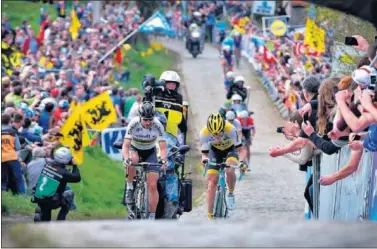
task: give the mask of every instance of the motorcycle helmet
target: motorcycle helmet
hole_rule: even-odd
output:
[[[143,102],[141,106],[139,108],[139,114],[141,118],[146,119],[153,119],[155,115],[155,111],[152,103],[148,101],[144,102]]]
[[[242,86],[243,84],[245,81],[245,80],[243,76],[237,76],[236,78],[235,76],[234,83],[236,84],[242,82]]]
[[[165,81],[165,83],[168,82],[173,82],[177,84],[177,90],[180,84],[180,77],[177,72],[173,71],[164,71],[161,75],[159,79]]]
[[[216,113],[214,113],[209,116],[207,122],[207,128],[211,134],[212,134],[216,135],[221,133],[222,132],[223,132],[225,125],[225,121],[222,115],[218,112]]]
[[[72,158],[72,155],[69,149],[65,147],[62,147],[58,149],[54,152],[54,158],[56,162],[60,163],[65,165],[71,162]]]

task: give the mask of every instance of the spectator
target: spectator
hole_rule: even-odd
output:
[[[136,100],[136,96],[138,95],[138,89],[134,88],[130,89],[130,96],[128,97],[126,97],[124,111],[124,117],[128,118],[129,116],[130,111],[132,107]]]
[[[13,194],[25,194],[26,192],[24,182],[22,175],[21,163],[18,159],[17,151],[21,149],[19,138],[17,134],[11,126],[11,116],[7,114],[3,114],[2,117],[1,131],[2,141],[2,185],[2,191],[6,191],[10,188]]]
[[[27,173],[28,185],[30,190],[34,189],[36,185],[41,172],[46,163],[52,161],[51,159],[47,158],[49,154],[49,150],[47,148],[43,147],[37,147],[32,150],[32,161],[29,162],[27,166]]]
[[[143,99],[141,95],[137,95],[136,97],[136,101],[133,104],[129,113],[128,117],[128,121],[132,120],[135,117],[139,116],[139,111],[138,113],[139,108],[142,103],[142,99]]]
[[[43,129],[43,134],[46,134],[48,131],[52,126],[53,122],[53,118],[52,113],[54,109],[54,104],[49,102],[47,102],[43,110],[41,111],[38,123]]]

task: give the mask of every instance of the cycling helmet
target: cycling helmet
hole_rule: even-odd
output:
[[[231,121],[233,121],[236,117],[235,113],[232,111],[228,111],[226,114],[226,120]]]
[[[165,130],[167,125],[167,120],[165,115],[163,113],[159,112],[155,112],[155,115],[156,117],[164,127]]]
[[[228,45],[224,45],[223,48],[224,51],[228,51],[228,53],[231,49],[232,48]]]
[[[236,94],[235,93],[232,97],[232,102],[236,101],[237,100],[242,101],[242,97],[240,95]]]
[[[225,120],[226,113],[226,109],[222,107],[219,109],[220,116],[221,115]]]
[[[161,75],[159,79],[160,80],[164,80],[166,82],[175,82],[177,85],[178,88],[180,84],[180,77],[177,72],[173,71],[164,71]]]
[[[245,81],[244,77],[242,76],[238,76],[236,77],[235,78],[234,83],[239,83],[240,82],[244,83]]]
[[[72,155],[69,149],[65,147],[62,147],[58,149],[54,152],[54,158],[56,162],[60,163],[65,165],[71,162],[72,158]]]
[[[138,111],[141,118],[150,119],[152,119],[155,115],[155,111],[152,103],[148,101],[144,102],[140,106]]]
[[[218,112],[216,113],[214,113],[209,116],[207,122],[207,128],[211,134],[218,134],[222,132],[224,129],[225,125],[225,121],[222,115]]]
[[[230,79],[234,79],[234,73],[232,71],[228,71],[226,74],[226,78]]]
[[[240,33],[236,31],[234,34],[234,36],[240,36],[241,34]]]
[[[63,99],[64,100],[60,100],[58,105],[59,105],[60,108],[67,108],[69,106],[69,102],[67,100]]]
[[[247,110],[244,110],[240,112],[238,116],[241,118],[245,119],[246,118],[250,115],[249,114]]]
[[[155,81],[155,76],[152,74],[147,74],[143,76],[142,81],[142,88],[143,90],[148,86],[152,86],[152,88],[155,84],[156,80]]]
[[[377,74],[377,72],[375,68],[370,66],[365,65],[353,71],[352,76],[352,78],[355,83],[368,86],[374,83],[375,82],[371,82],[371,76],[376,76]]]
[[[196,29],[200,27],[195,23],[192,23],[189,27],[190,30]]]

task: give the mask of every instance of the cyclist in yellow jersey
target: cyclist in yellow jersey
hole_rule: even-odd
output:
[[[243,162],[246,155],[240,138],[235,127],[224,119],[219,112],[210,115],[207,121],[207,125],[200,131],[200,138],[202,157],[202,162],[208,160],[212,162],[221,163],[225,160],[228,165],[233,165],[235,166],[239,164],[239,159],[241,159],[242,167],[244,170],[247,165]],[[208,183],[207,201],[208,217],[210,219],[214,218],[212,213],[214,205],[214,201],[218,179],[219,178],[218,173],[219,168],[215,166],[209,166],[207,171]],[[235,208],[235,202],[234,191],[236,180],[235,170],[232,168],[228,168],[225,170],[226,176],[226,180],[228,187],[228,192],[227,200],[228,208],[232,210]]]

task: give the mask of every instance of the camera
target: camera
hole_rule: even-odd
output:
[[[278,127],[276,130],[277,133],[283,133],[283,128],[285,127]]]

